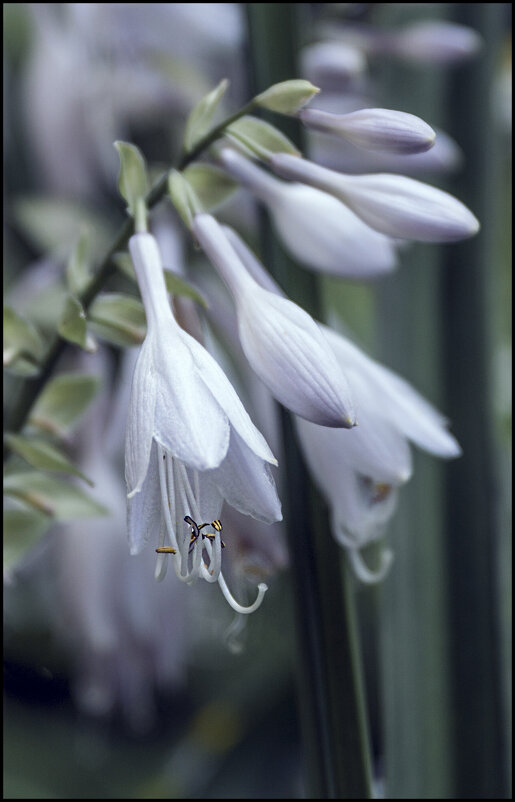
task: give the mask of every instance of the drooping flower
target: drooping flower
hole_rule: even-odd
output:
[[[286,248],[300,263],[318,271],[344,277],[367,278],[378,276],[392,271],[396,264],[396,255],[393,241],[368,226],[352,211],[327,193],[300,183],[288,183],[279,180],[233,150],[226,148],[220,152],[220,159],[225,168],[255,194],[270,210],[273,223],[279,236]]]
[[[399,489],[410,477],[412,472],[410,442],[439,457],[452,459],[462,453],[456,439],[448,432],[446,419],[436,410],[405,380],[367,356],[346,338],[328,327],[323,327],[327,339],[340,364],[344,367],[356,402],[358,425],[344,440],[337,430],[331,439],[325,429],[297,419],[296,426],[305,457],[315,480],[330,506],[333,535],[347,550],[357,574],[363,581],[376,581],[384,576],[393,557],[388,549],[383,551],[381,568],[375,574],[365,566],[360,554],[362,548],[382,536],[388,521],[394,512]]]
[[[271,155],[269,161],[272,168],[281,176],[295,180],[301,180],[331,194],[348,206],[371,227],[389,236],[426,242],[451,242],[474,236],[479,231],[479,222],[469,209],[452,195],[432,186],[406,176],[385,174],[351,175],[337,173],[307,160],[282,153]]]
[[[318,326],[308,313],[289,300],[263,288],[249,274],[223,229],[210,214],[197,214],[193,223],[193,230],[199,242],[225,281],[235,300],[241,345],[252,368],[268,387],[277,400],[294,412],[321,425],[333,427],[352,427],[355,421],[351,398],[345,378],[323,336]]]
[[[267,586],[260,586],[257,601],[249,607],[243,608],[231,596],[221,572],[222,539],[219,530],[192,539],[193,528],[183,520],[187,516],[199,525],[217,520],[224,499],[241,512],[268,522],[281,520],[280,504],[268,464],[277,464],[264,438],[253,424],[232,386],[219,366],[206,350],[177,324],[167,300],[160,254],[154,236],[144,233],[133,235],[129,244],[147,317],[147,333],[134,370],[126,433],[126,478],[128,494],[128,531],[132,553],[138,553],[151,534],[159,533],[159,546],[174,550],[173,558],[176,572],[181,580],[191,583],[199,577],[219,584],[227,600],[239,612],[250,612],[258,607]],[[164,575],[169,555],[160,552],[156,569],[158,578]]]
[[[361,548],[381,537],[395,509],[399,489],[412,475],[411,442],[440,458],[454,458],[462,453],[457,442],[447,429],[447,420],[406,381],[368,356],[349,340],[329,327],[321,324],[326,341],[348,379],[355,402],[358,425],[350,431],[336,430],[314,424],[299,417],[295,419],[297,432],[306,460],[315,480],[330,506],[332,530],[337,541],[345,547],[358,577],[366,582],[379,581],[386,573],[393,557],[388,549],[383,550],[380,569],[375,572],[368,569],[361,556]],[[227,228],[228,235],[248,271],[261,286],[273,293],[282,294],[280,289],[240,238]]]

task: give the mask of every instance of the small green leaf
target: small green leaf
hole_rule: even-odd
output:
[[[171,295],[181,296],[190,298],[205,308],[210,307],[205,297],[201,294],[199,290],[190,283],[186,281],[170,270],[165,269],[164,273],[167,290]]]
[[[184,177],[182,173],[176,170],[171,170],[168,179],[168,184],[169,194],[173,204],[187,228],[191,229],[192,226],[193,216],[197,210],[195,207],[196,203],[196,199],[193,194],[186,179]]]
[[[266,160],[271,153],[278,153],[282,152],[300,156],[300,153],[290,140],[276,128],[270,124],[253,116],[248,115],[241,118],[226,128],[226,134],[245,146],[252,153]]]
[[[54,445],[45,440],[20,435],[6,434],[5,440],[10,449],[24,459],[33,467],[39,470],[43,470],[64,473],[79,476],[91,486],[95,484],[79,470],[73,464],[63,452]]]
[[[220,205],[236,191],[239,184],[235,181],[223,171],[216,167],[208,164],[198,163],[192,163],[183,172],[183,176],[187,180],[197,199],[199,204],[203,211],[211,211]]]
[[[320,90],[308,81],[303,79],[294,79],[275,84],[254,98],[254,103],[259,106],[266,109],[288,115],[293,114],[305,105]]]
[[[72,295],[80,295],[88,284],[91,278],[90,264],[88,259],[90,239],[88,230],[83,230],[72,252],[66,268],[66,276],[69,290]]]
[[[146,165],[144,158],[140,150],[133,144],[118,141],[114,143],[120,157],[120,162],[119,189],[122,196],[127,202],[128,211],[134,217],[136,213],[138,202],[144,199],[148,191],[148,181]]]
[[[86,205],[67,200],[57,200],[36,196],[30,196],[18,200],[14,207],[14,214],[17,225],[39,251],[54,254],[59,258],[67,259],[85,227],[95,232],[91,240],[92,259],[101,258],[113,240],[114,232],[106,222],[105,215],[101,215]]]
[[[168,292],[173,295],[188,297],[205,308],[209,307],[207,300],[196,287],[169,269],[165,268],[164,271],[165,282]],[[135,282],[137,281],[134,269],[130,255],[126,252],[119,252],[112,258],[117,266],[124,274]]]
[[[57,376],[47,384],[37,400],[29,419],[29,423],[43,430],[62,436],[70,432],[86,410],[98,391],[100,384],[98,377],[75,373],[68,373]]]
[[[185,130],[183,143],[185,152],[190,153],[208,131],[214,113],[221,99],[225,93],[229,85],[228,79],[223,79],[215,88],[201,99],[192,110],[187,120]]]
[[[48,515],[30,508],[3,509],[3,543],[4,573],[13,569],[16,565],[49,529],[53,521],[52,517]]]
[[[120,293],[106,293],[97,297],[89,311],[89,320],[92,330],[99,336],[118,346],[131,346],[141,344],[145,338],[146,330],[146,320],[145,313],[142,303],[132,296]]]
[[[36,510],[44,513],[59,521],[70,520],[77,518],[94,517],[107,514],[108,510],[97,502],[76,486],[61,480],[36,471],[15,473],[4,477],[4,495],[19,499]]]
[[[4,305],[3,314],[3,329],[4,333],[3,354],[3,363],[5,368],[11,372],[21,376],[36,376],[39,372],[39,361],[42,357],[43,349],[42,337],[31,323],[25,319],[9,306]]]
[[[68,341],[73,343],[90,352],[96,351],[97,346],[92,338],[88,336],[85,313],[81,304],[74,296],[69,295],[66,300],[65,306],[61,320],[58,326],[58,331],[61,336]]]

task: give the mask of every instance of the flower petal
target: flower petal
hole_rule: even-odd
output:
[[[152,535],[157,544],[161,514],[161,503],[159,479],[157,460],[157,447],[154,441],[151,449],[148,470],[140,492],[129,498],[127,502],[127,525],[130,553],[134,555],[139,553]]]
[[[462,450],[453,435],[448,431],[446,418],[405,380],[384,366],[369,357],[350,341],[327,326],[322,326],[324,333],[340,363],[349,375],[349,380],[354,373],[358,373],[369,384],[368,397],[377,403],[377,412],[388,417],[394,427],[406,437],[423,449],[440,457],[449,458],[458,457]]]
[[[154,413],[156,401],[156,379],[152,362],[152,343],[147,337],[142,346],[134,369],[127,417],[125,451],[125,474],[129,498],[140,490],[146,477],[152,443],[152,439],[154,427]]]
[[[203,382],[216,399],[218,403],[227,416],[231,424],[252,451],[260,458],[275,465],[277,462],[261,432],[256,428],[232,385],[221,368],[213,357],[195,339],[185,332],[181,332],[182,339],[188,345],[194,362]]]
[[[430,242],[447,242],[459,240],[475,235],[479,229],[479,222],[466,206],[450,194],[422,182],[404,176],[384,173],[354,176],[335,172],[306,160],[286,154],[273,154],[268,161],[277,173],[290,179],[303,181],[333,195],[347,205],[371,227],[392,237]]]
[[[160,339],[153,342],[153,360],[158,378],[154,430],[155,439],[175,457],[186,464],[199,470],[211,469],[220,464],[225,457],[229,441],[229,422],[222,408],[197,371],[190,349],[178,329],[178,336],[168,337],[168,331],[163,327],[160,331]]]
[[[281,505],[270,469],[267,463],[255,455],[240,436],[233,429],[227,455],[223,463],[216,469],[209,473],[225,499],[228,503],[240,512],[267,523],[271,523],[282,520]]]

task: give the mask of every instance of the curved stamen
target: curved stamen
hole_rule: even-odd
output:
[[[265,583],[261,583],[258,586],[258,595],[254,603],[246,607],[239,604],[232,595],[226,583],[222,573],[220,573],[218,579],[219,585],[226,600],[235,611],[242,614],[250,614],[260,607],[268,587]]]
[[[383,580],[388,572],[393,560],[393,552],[386,548],[382,549],[380,557],[381,563],[379,568],[375,571],[370,569],[366,564],[359,548],[354,547],[347,550],[352,567],[357,578],[367,584],[374,584]]]

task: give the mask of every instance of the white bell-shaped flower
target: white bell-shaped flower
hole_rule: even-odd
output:
[[[274,226],[285,247],[298,262],[312,269],[337,276],[363,279],[377,276],[392,271],[396,265],[396,255],[393,241],[368,226],[352,211],[329,194],[301,183],[288,183],[277,179],[235,151],[225,148],[220,155],[220,159],[225,168],[255,194],[270,210]]]
[[[231,597],[221,573],[221,550],[223,546],[220,530],[206,531],[194,538],[195,529],[183,520],[187,516],[201,527],[217,521],[224,499],[238,510],[268,522],[281,520],[280,504],[267,463],[277,464],[264,438],[253,424],[228,379],[209,353],[177,324],[168,302],[159,249],[153,235],[143,233],[132,236],[129,245],[147,317],[147,334],[134,369],[126,432],[126,478],[128,494],[128,534],[132,553],[138,553],[151,535],[159,536],[159,548],[170,551],[179,579],[193,583],[199,576],[209,581],[218,581],[225,596],[237,612],[251,612],[260,602],[267,586],[261,586],[256,603],[245,609]],[[158,579],[163,574],[170,554],[160,553],[157,568]]]
[[[235,300],[241,346],[252,368],[282,404],[299,415],[324,426],[337,427],[353,427],[355,420],[351,398],[346,380],[319,327],[307,312],[291,301],[261,287],[251,276],[218,222],[209,214],[199,214],[194,217],[193,230],[198,241],[223,278]]]
[[[306,460],[315,479],[331,508],[332,530],[337,540],[347,549],[357,575],[365,582],[376,581],[384,576],[393,557],[388,549],[383,551],[381,568],[375,574],[366,567],[360,554],[360,549],[379,538],[395,509],[398,490],[411,476],[410,442],[437,456],[450,459],[462,453],[457,442],[447,429],[447,420],[405,380],[370,358],[346,338],[324,325],[323,330],[338,361],[345,369],[356,403],[358,426],[343,437],[341,431],[332,432],[332,437],[327,437],[327,430],[297,419],[297,430]]]
[[[349,207],[371,227],[389,236],[426,242],[449,242],[474,236],[479,230],[479,222],[469,209],[452,195],[434,187],[406,176],[383,173],[364,175],[353,175],[341,174],[289,154],[280,153],[270,156],[270,165],[279,175],[294,180],[300,180],[331,194]]]

